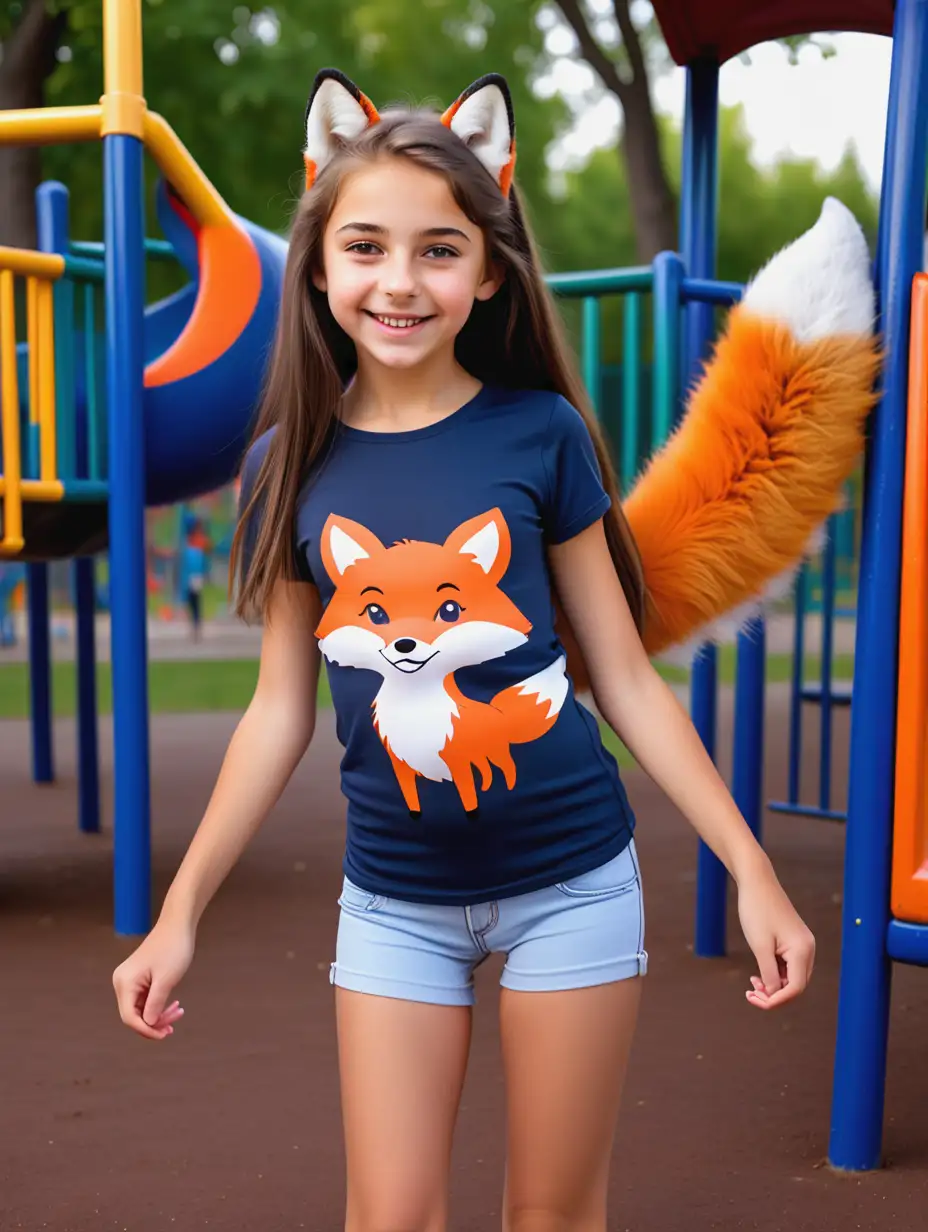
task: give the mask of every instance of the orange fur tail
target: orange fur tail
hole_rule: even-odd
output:
[[[746,289],[741,305],[735,308],[677,431],[647,467],[623,506],[641,553],[648,596],[644,640],[650,654],[710,633],[713,622],[746,616],[745,606],[759,604],[770,586],[795,570],[822,524],[841,504],[842,488],[861,456],[866,418],[875,401],[873,386],[880,362],[873,330],[874,307],[869,255],[864,237],[852,215],[841,204],[829,199],[816,226],[774,258]]]

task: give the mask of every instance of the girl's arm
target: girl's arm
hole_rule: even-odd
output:
[[[278,799],[309,744],[314,730],[320,655],[314,633],[322,612],[318,592],[312,584],[280,582],[275,586],[263,634],[258,678],[254,694],[229,744],[211,799],[164,901],[159,921],[195,928],[207,905]]]
[[[651,663],[643,647],[609,553],[601,520],[572,539],[549,549],[551,567],[561,601],[586,662],[597,708],[643,769],[653,778],[727,868],[739,887],[739,910],[745,937],[759,963],[761,977],[746,997],[756,1006],[770,1009],[799,994],[809,981],[814,958],[814,940],[777,881],[771,863],[744,820],[683,708]]]
[[[132,954],[114,970],[113,983],[122,1022],[147,1039],[162,1040],[170,1036],[184,1011],[176,1001],[168,1005],[169,996],[188,970],[193,957],[197,926],[203,911],[277,800],[308,745],[314,730],[319,654],[314,632],[322,610],[317,590],[309,584],[278,582],[273,593],[263,635],[258,681],[252,699],[231,740],[207,809],[167,894],[157,924]]]

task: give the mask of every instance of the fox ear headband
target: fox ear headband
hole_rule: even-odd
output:
[[[515,127],[510,93],[505,79],[500,74],[488,74],[471,84],[443,114],[440,122],[463,141],[493,177],[504,197],[509,196],[516,156]],[[373,104],[344,74],[334,69],[323,69],[317,74],[307,106],[305,119],[306,141],[304,152],[307,192],[343,142],[356,139],[369,127],[379,122],[380,116]]]

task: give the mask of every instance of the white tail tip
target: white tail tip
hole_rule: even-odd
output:
[[[824,337],[843,334],[870,335],[876,314],[870,255],[864,234],[854,215],[838,199],[827,197],[815,225],[775,255],[747,286],[742,302],[747,310],[758,316],[787,324],[799,341],[810,342]]]

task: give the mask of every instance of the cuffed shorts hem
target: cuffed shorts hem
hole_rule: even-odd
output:
[[[500,985],[512,991],[529,992],[546,992],[569,991],[606,984],[643,976],[647,973],[647,953],[643,952],[635,957],[598,964],[589,967],[536,973],[526,973],[511,970],[508,966],[501,973]]]
[[[389,998],[438,1005],[470,1007],[475,1004],[476,999],[473,987],[434,986],[416,982],[387,978],[348,969],[334,961],[330,969],[330,984],[346,990]]]

